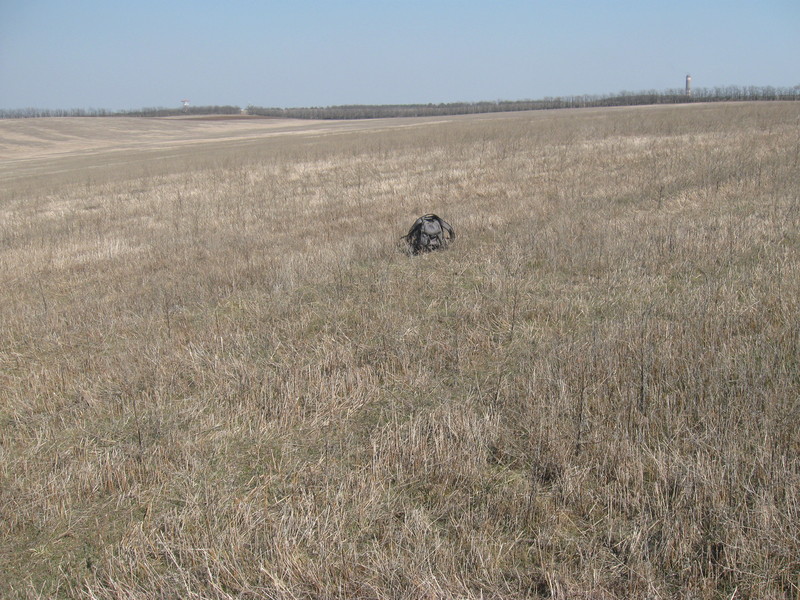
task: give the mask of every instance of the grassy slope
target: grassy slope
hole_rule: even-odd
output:
[[[796,597],[800,591],[800,405],[800,249],[800,106],[775,103],[533,113],[315,138],[285,136],[219,146],[143,169],[136,161],[70,182],[41,170],[0,195],[0,490],[0,595],[111,598],[192,597],[598,597]],[[411,259],[398,250],[397,239],[418,215],[433,210],[454,223],[460,238],[448,252]]]

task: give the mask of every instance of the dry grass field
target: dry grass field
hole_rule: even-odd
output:
[[[777,102],[535,112],[436,119],[327,123],[264,120],[76,119],[0,121],[0,597],[121,599],[416,598],[800,598],[800,103]],[[459,239],[445,252],[411,258],[398,241],[418,215],[435,211],[454,225]]]

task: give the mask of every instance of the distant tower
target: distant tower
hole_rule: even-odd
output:
[[[182,99],[181,102],[183,106],[183,110],[185,113],[188,109],[188,108],[190,101],[187,99]]]
[[[691,75],[687,74],[686,76],[685,87],[685,94],[687,97],[691,97],[692,93],[691,88],[691,79],[692,81]]]

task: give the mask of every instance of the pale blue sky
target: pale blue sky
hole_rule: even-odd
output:
[[[695,87],[738,85],[790,87],[800,84],[800,0],[639,0],[547,0],[416,0],[394,1],[230,0],[225,2],[150,0],[0,0],[0,108],[93,108],[118,109],[179,106],[183,97],[198,105],[254,105],[279,107],[533,99],[545,97],[680,88],[689,72]]]

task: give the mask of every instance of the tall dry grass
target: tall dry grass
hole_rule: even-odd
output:
[[[800,106],[776,103],[553,112],[464,119],[390,131],[275,137],[142,167],[100,169],[70,183],[57,174],[8,184],[0,202],[0,567],[0,595],[25,598],[672,598],[800,598],[800,123]],[[460,239],[446,252],[411,259],[398,248],[398,237],[424,212],[437,212],[454,224]]]

